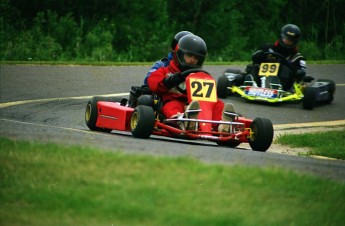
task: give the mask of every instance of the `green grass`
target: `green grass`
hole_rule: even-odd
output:
[[[310,149],[306,155],[315,155],[341,159],[345,160],[345,128],[341,129],[343,130],[336,131],[318,132],[314,133],[292,134],[287,134],[281,135],[274,141],[280,144],[287,145],[293,147],[302,147],[300,148],[306,147]]]
[[[118,152],[101,151],[77,146],[68,147],[51,144],[42,144],[8,140],[0,138],[0,225],[189,225],[266,225],[342,225],[345,219],[344,205],[345,201],[345,184],[273,168],[262,169],[251,167],[207,165],[192,159],[128,155]]]

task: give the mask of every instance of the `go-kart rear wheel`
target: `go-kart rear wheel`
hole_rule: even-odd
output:
[[[252,133],[249,139],[249,143],[252,149],[255,151],[265,152],[270,146],[272,142],[273,138],[274,131],[273,130],[273,126],[270,120],[265,118],[255,118],[250,126]]]
[[[143,105],[139,105],[133,111],[130,123],[130,127],[132,135],[137,138],[141,138],[146,139],[150,137],[154,128],[155,120],[155,116],[152,107],[147,106]]]
[[[148,106],[154,108],[154,100],[152,95],[144,94],[145,95],[141,95],[138,99],[137,103],[137,107],[139,105],[143,105]]]
[[[105,98],[103,97],[93,97],[88,103],[86,107],[85,114],[85,120],[86,124],[90,130],[97,131],[106,132],[110,132],[111,130],[112,129],[101,128],[97,127],[96,124],[98,115],[97,102],[100,101],[105,101]]]
[[[241,73],[241,70],[239,69],[229,68],[225,70],[224,73],[228,73],[239,74]]]
[[[314,87],[306,87],[304,91],[303,104],[303,108],[308,110],[312,110],[314,107],[316,103],[316,101],[317,89]]]
[[[230,83],[227,77],[223,75],[219,77],[217,83],[217,92],[218,98],[225,98],[229,95],[231,94],[231,91],[230,93],[228,87],[230,84],[228,83]]]
[[[334,81],[333,80],[325,79],[318,79],[317,82],[325,82],[329,83],[328,86],[327,90],[329,95],[328,98],[325,102],[329,104],[333,101],[334,97],[334,94],[336,89],[336,85]]]

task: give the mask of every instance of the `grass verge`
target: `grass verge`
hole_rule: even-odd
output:
[[[208,165],[186,158],[149,157],[102,151],[77,146],[67,147],[50,144],[31,143],[0,138],[0,225],[7,225],[190,225],[305,225],[342,225],[345,219],[344,205],[345,201],[345,184],[273,168],[262,169],[251,167]]]
[[[275,141],[275,142],[283,145],[287,145],[291,147],[306,148],[311,149],[307,153],[307,155],[315,155],[345,160],[345,127],[341,130],[330,131],[324,132],[306,133],[298,134],[289,134],[279,135]]]

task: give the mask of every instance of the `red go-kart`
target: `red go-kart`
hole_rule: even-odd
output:
[[[161,102],[155,95],[144,95],[139,98],[138,105],[134,108],[128,106],[123,102],[108,100],[101,97],[93,97],[86,106],[85,119],[87,125],[91,130],[107,132],[114,130],[131,132],[134,137],[147,139],[152,135],[156,135],[189,140],[193,139],[213,141],[219,145],[224,146],[235,147],[242,143],[249,143],[250,147],[255,151],[265,152],[271,145],[273,138],[273,127],[270,119],[262,118],[248,119],[235,113],[231,116],[235,119],[231,122],[227,121],[216,121],[212,120],[212,111],[217,99],[216,83],[214,79],[208,72],[198,69],[191,69],[182,73],[186,76],[186,89],[181,91],[186,92],[188,97],[188,102],[198,100],[201,108],[197,119],[191,119],[180,117],[173,119],[168,119],[164,117],[160,111]],[[195,122],[196,126],[195,130],[188,130],[180,128],[177,124],[182,124],[187,121],[191,121]],[[212,129],[213,124],[228,124],[230,129],[226,132],[219,132]]]

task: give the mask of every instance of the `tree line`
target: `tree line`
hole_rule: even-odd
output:
[[[302,38],[299,49],[308,60],[344,60],[345,49],[345,0],[269,0],[265,1],[241,0],[89,0],[44,0],[0,0],[0,28],[0,60],[73,61],[114,61],[143,62],[154,61],[161,58],[168,53],[171,40],[175,33],[182,30],[188,30],[200,36],[206,41],[208,48],[208,61],[226,62],[237,61],[249,61],[252,53],[260,45],[267,42],[274,42],[279,36],[281,27],[288,23],[296,24],[302,31]]]

